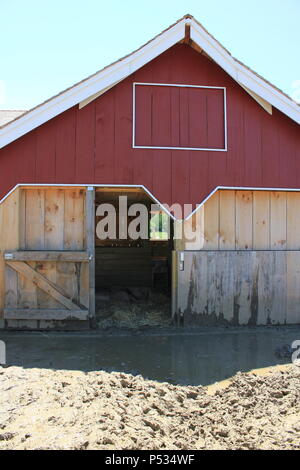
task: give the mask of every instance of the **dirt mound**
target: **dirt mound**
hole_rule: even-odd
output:
[[[121,373],[56,371],[41,369],[23,369],[18,367],[0,368],[0,449],[191,449],[300,449],[300,367],[292,366],[265,376],[241,373],[233,377],[227,387],[218,389],[211,396],[204,387],[185,387],[145,380],[140,376],[134,376]]]

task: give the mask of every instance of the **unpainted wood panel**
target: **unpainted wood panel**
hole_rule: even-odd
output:
[[[45,226],[44,228],[45,220],[45,190],[41,189],[26,189],[25,216],[25,245],[26,249],[35,250],[39,250],[44,249],[45,245]]]
[[[287,192],[287,249],[294,250],[300,250],[300,192]]]
[[[223,251],[220,265],[221,271],[221,299],[222,305],[221,312],[223,319],[227,322],[233,323],[234,319],[234,304],[235,296],[234,298],[235,286],[235,265],[236,261],[237,253]]]
[[[65,199],[64,222],[64,246],[63,244],[65,250],[80,250],[84,249],[85,239],[85,191],[81,189],[75,188],[65,190]]]
[[[259,268],[258,275],[259,282],[258,283],[258,291],[259,305],[257,323],[261,325],[266,325],[271,324],[272,312],[272,274],[273,256],[270,256],[270,252],[262,251],[258,251],[256,254]]]
[[[30,281],[25,277],[21,275],[17,275],[18,277],[17,293],[18,299],[18,303],[17,301],[18,308],[25,309],[29,309],[37,308],[38,303],[37,300],[37,287]],[[29,266],[36,270],[36,262],[28,262]]]
[[[287,309],[287,251],[274,251],[270,254],[273,258],[272,266],[270,266],[270,270],[272,282],[272,297],[271,316],[270,314],[272,324],[280,324],[289,323]]]
[[[4,252],[6,249],[10,250],[19,249],[19,207],[20,199],[19,190],[17,189],[5,199],[0,206],[0,328],[4,326],[2,321],[3,315],[3,311],[5,300],[5,273]],[[11,272],[12,283],[13,285],[11,290],[7,284],[7,289],[13,291],[17,282],[16,276]],[[18,301],[12,298],[13,294],[10,297],[13,303]]]
[[[277,250],[285,250],[287,245],[287,216],[286,209],[287,203],[286,192],[274,192],[276,191],[270,193],[270,249]]]
[[[5,266],[5,307],[10,308],[16,308],[18,305],[18,276],[16,272],[11,268],[9,266]]]
[[[286,308],[287,318],[287,322],[293,324],[299,324],[300,320],[300,252],[291,251],[293,252],[287,252],[287,303]]]
[[[52,188],[45,190],[45,220],[44,224],[45,250],[62,250],[64,247],[64,213],[65,193],[63,189]]]
[[[235,292],[234,301],[236,310],[236,319],[240,325],[247,325],[251,318],[251,307],[252,275],[252,261],[251,252],[243,251],[239,251],[236,255],[236,260],[233,269],[235,273]]]
[[[215,256],[214,252],[207,252],[207,314],[213,318],[218,318],[221,312],[221,305],[220,284],[220,280],[221,272],[219,272],[218,260]]]
[[[219,219],[220,215],[219,208],[219,204],[220,192],[218,191],[205,203],[204,208],[204,238],[205,242],[204,245],[204,249],[211,250],[217,250],[219,247]]]
[[[78,286],[79,288],[80,274],[80,263],[75,263],[67,262],[69,263],[60,262],[56,264],[56,279],[57,285],[61,286],[63,290],[74,303],[79,304],[79,291]]]
[[[270,248],[270,193],[266,191],[253,191],[253,249],[258,250],[266,250]]]
[[[184,222],[183,227],[184,227],[185,249],[188,250],[200,250],[204,248],[204,207],[201,207],[191,218]]]
[[[185,266],[184,271],[178,270],[178,299],[180,312],[184,314],[185,321],[203,324],[221,324],[225,322],[237,325],[261,325],[294,324],[300,322],[300,256],[298,251],[249,251],[213,251],[185,252],[184,257]]]
[[[218,250],[265,250],[270,249],[275,250],[300,249],[300,225],[299,221],[300,207],[300,192],[272,191],[230,190],[219,190],[199,209],[198,232],[204,231],[204,244],[192,249]]]
[[[247,250],[251,250],[253,247],[253,195],[252,191],[236,191],[236,249]]]
[[[236,230],[235,221],[235,191],[228,190],[220,192],[220,205],[219,203],[220,211],[220,229],[219,250],[235,250],[235,228]]]
[[[36,262],[36,271],[54,284],[58,283],[57,282],[57,263],[53,262]],[[47,293],[41,289],[37,288],[36,290],[37,302],[36,308],[49,309],[54,308],[61,309],[62,307],[61,303],[60,303]],[[63,287],[63,284],[60,285]]]
[[[12,193],[10,194],[4,202],[0,205],[2,209],[0,214],[1,218],[0,222],[0,249],[14,249],[18,247],[19,243],[19,205],[20,201],[19,196],[19,189],[17,189]]]

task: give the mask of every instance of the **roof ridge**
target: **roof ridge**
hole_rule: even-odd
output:
[[[226,72],[239,84],[247,87],[299,124],[300,124],[300,105],[288,95],[270,82],[237,59],[191,14],[186,14],[147,42],[132,52],[115,61],[63,90],[39,104],[21,114],[0,127],[0,148],[64,111],[77,104],[88,97],[88,93],[92,96],[115,85],[147,63],[181,40],[181,33],[183,39],[185,26],[189,21],[192,26],[191,30],[197,38],[201,49],[207,47],[207,54]],[[113,67],[124,61],[123,68]],[[44,106],[46,108],[40,112],[33,112]],[[101,73],[111,68],[112,70],[106,74]],[[59,101],[59,96],[68,95]],[[54,102],[52,106],[45,106],[52,101]],[[71,90],[75,91],[71,94],[66,94]],[[132,56],[132,61],[125,61]],[[182,27],[176,27],[182,22]],[[138,53],[144,49],[143,54]],[[97,92],[96,86],[100,86]],[[21,124],[15,124],[18,120]],[[58,99],[56,104],[55,99]]]

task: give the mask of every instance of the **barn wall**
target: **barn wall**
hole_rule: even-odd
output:
[[[19,217],[20,195],[20,191],[16,190],[6,198],[6,199],[0,206],[0,328],[4,326],[3,313],[5,293],[4,270],[4,252],[6,249],[11,250],[18,249],[19,245]]]
[[[85,190],[81,188],[29,188],[20,190],[20,199],[21,203],[20,214],[21,221],[20,226],[20,249],[29,250],[85,250]]]
[[[196,230],[200,235],[196,244],[186,239],[177,242],[176,250],[184,254],[183,270],[178,269],[178,288],[173,315],[183,316],[186,324],[227,324],[242,325],[291,324],[300,323],[300,228],[299,220],[300,208],[300,192],[219,190],[198,210],[198,218],[193,217],[183,224],[187,230]],[[178,267],[180,265],[180,253],[176,253]]]
[[[143,184],[163,203],[185,203],[198,204],[217,186],[288,188],[300,188],[300,140],[299,125],[274,108],[270,116],[253,98],[213,62],[186,45],[177,44],[82,109],[74,107],[65,112],[0,150],[0,198],[18,183],[131,184]],[[228,152],[139,149],[132,149],[132,82],[147,82],[170,83],[227,87]],[[168,132],[168,142],[185,142],[180,122],[175,126],[157,126],[157,133]],[[166,122],[174,106],[171,95],[164,98],[164,105],[161,113],[161,123]],[[209,111],[210,122],[219,118],[220,113],[217,106]],[[199,117],[196,106],[193,112],[195,119],[189,113],[191,126],[196,125]]]
[[[186,239],[178,244],[178,249],[207,250],[300,250],[300,192],[274,191],[251,191],[229,190],[219,190],[199,209],[197,217],[193,217],[184,223],[186,230],[197,230],[201,235],[196,246],[192,244]]]
[[[184,270],[178,270],[178,280],[177,307],[174,314],[184,317],[184,324],[214,325],[218,324],[243,325],[259,325],[300,324],[300,251],[243,251],[185,251],[184,256]]]
[[[79,188],[22,188],[14,191],[0,206],[0,314],[1,322],[0,326],[4,326],[3,320],[5,315],[5,326],[9,328],[49,328],[64,327],[65,323],[54,320],[68,318],[68,307],[64,306],[55,296],[42,290],[20,271],[16,271],[9,263],[4,261],[4,252],[18,250],[19,256],[23,256],[22,263],[17,262],[20,266],[21,270],[31,268],[35,271],[29,272],[29,276],[38,273],[59,287],[67,298],[66,305],[72,302],[76,311],[71,311],[70,316],[73,320],[86,318],[85,313],[89,308],[89,262],[80,262],[80,258],[86,258],[86,196],[85,189]],[[73,321],[76,328],[86,326],[86,321]],[[4,313],[4,309],[9,309],[9,317]],[[77,304],[81,306],[82,312],[78,306],[77,313]],[[16,260],[11,262],[16,266]]]

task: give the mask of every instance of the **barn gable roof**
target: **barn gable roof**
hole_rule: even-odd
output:
[[[1,148],[56,116],[77,104],[81,107],[102,94],[177,43],[184,40],[188,31],[190,41],[204,52],[245,89],[267,110],[269,105],[274,106],[300,125],[300,106],[287,95],[236,59],[191,15],[186,15],[181,19],[137,50],[106,67],[18,117],[0,128],[0,148]]]

